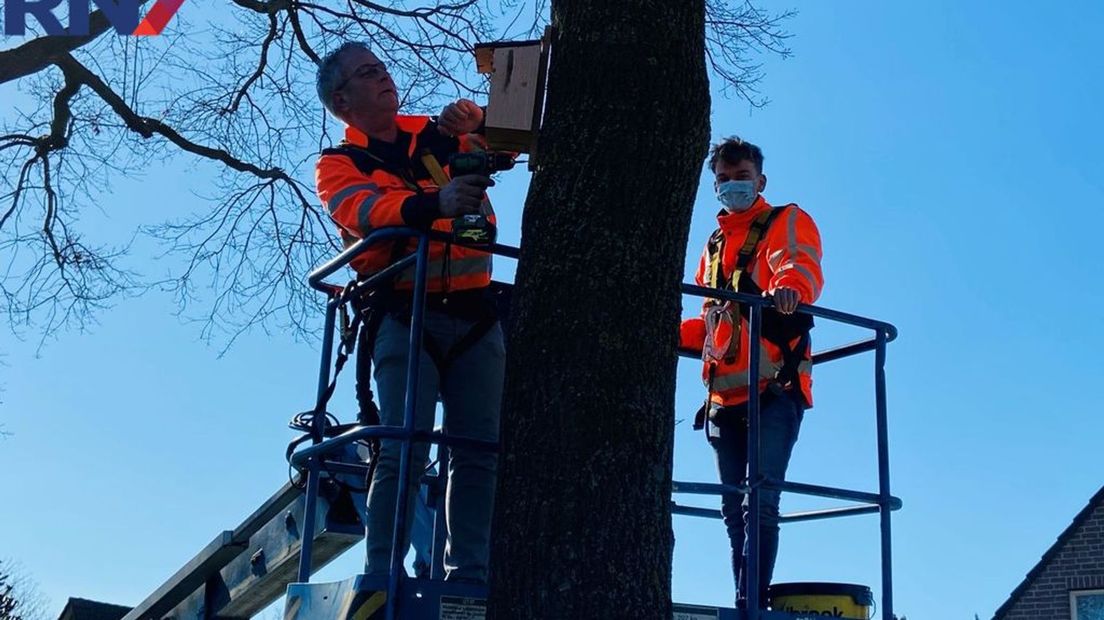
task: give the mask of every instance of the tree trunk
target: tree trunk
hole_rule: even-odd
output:
[[[704,48],[704,0],[552,0],[552,22],[555,29],[544,127],[541,134],[539,164],[525,206],[522,247],[510,330],[502,431],[503,447],[493,541],[491,617],[502,620],[572,618],[670,618],[672,535],[670,501],[677,335],[681,304],[679,291],[693,201],[708,143],[709,97]]]

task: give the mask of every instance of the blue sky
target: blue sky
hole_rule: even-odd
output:
[[[1104,480],[1099,454],[1104,429],[1094,388],[1104,333],[1097,319],[1104,296],[1096,239],[1104,196],[1103,56],[1099,42],[1104,6],[1096,2],[1028,3],[936,2],[795,2],[793,59],[766,61],[768,108],[752,111],[741,102],[714,97],[713,137],[739,134],[765,149],[768,201],[798,203],[815,217],[824,238],[825,305],[894,322],[902,334],[888,352],[892,488],[905,502],[894,518],[896,609],[914,619],[989,617]],[[198,326],[177,318],[172,299],[154,294],[118,304],[87,333],[65,333],[37,353],[37,340],[0,335],[0,423],[15,435],[0,441],[0,486],[10,500],[0,512],[0,556],[19,559],[58,612],[69,595],[135,605],[222,529],[232,528],[286,479],[283,455],[289,416],[310,406],[317,373],[317,346],[279,333],[246,335],[221,358],[218,345],[201,343]],[[876,489],[871,356],[817,368],[817,407],[808,413],[790,470],[792,480]],[[876,517],[786,526],[775,581],[824,580],[878,584]],[[675,598],[685,602],[724,604],[732,597],[721,523],[676,516]],[[114,206],[86,221],[110,233],[204,207],[190,193],[195,177],[158,167],[139,183],[117,183]],[[685,419],[677,428],[675,472],[681,480],[715,480],[711,451]],[[493,191],[505,242],[516,242],[527,174],[510,172]],[[696,257],[714,224],[712,189],[703,173],[687,254]],[[696,362],[679,364],[678,418],[691,416],[702,396]],[[150,212],[137,197],[150,182],[180,198],[163,207],[177,212]],[[818,348],[849,341],[863,334],[822,324],[814,334]],[[356,572],[360,548],[327,567],[319,579],[338,579]],[[785,498],[785,511],[825,505],[819,501]]]

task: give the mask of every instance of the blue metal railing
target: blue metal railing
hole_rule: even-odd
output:
[[[408,356],[408,374],[403,426],[359,426],[331,439],[323,438],[324,415],[315,416],[311,446],[298,450],[291,458],[292,465],[306,471],[307,481],[304,532],[298,574],[299,582],[310,581],[312,538],[321,467],[327,455],[352,442],[372,438],[402,440],[387,597],[387,620],[393,620],[405,550],[405,527],[411,443],[426,442],[442,446],[461,445],[487,450],[497,450],[497,443],[450,436],[443,433],[416,430],[414,424],[426,287],[429,241],[451,239],[445,235],[403,227],[377,229],[310,274],[308,281],[311,287],[328,295],[318,389],[319,397],[329,387],[337,309],[348,301],[345,287],[324,281],[372,246],[388,240],[418,238],[418,250],[364,281],[361,287],[373,287],[412,267],[415,271],[413,305]],[[879,484],[877,493],[770,479],[759,474],[760,393],[756,389],[749,390],[748,480],[759,484],[743,485],[673,482],[673,493],[720,495],[729,491],[749,495],[747,572],[748,584],[746,618],[758,620],[761,603],[758,594],[760,489],[771,488],[786,492],[861,502],[857,505],[784,515],[781,522],[797,522],[861,514],[879,513],[881,530],[882,615],[893,619],[891,532],[890,512],[901,508],[901,501],[890,493],[885,373],[886,346],[897,337],[897,329],[891,324],[822,307],[802,304],[796,311],[874,331],[869,339],[813,354],[813,364],[821,364],[871,351],[875,351],[875,383]],[[757,360],[761,350],[762,310],[774,305],[769,298],[687,284],[681,285],[682,294],[733,301],[749,306],[749,360]],[[672,504],[673,514],[720,518],[719,511]],[[497,244],[482,249],[501,256],[518,259],[519,248]],[[701,351],[680,349],[681,356],[699,358]]]
[[[757,620],[762,603],[759,599],[759,532],[760,518],[759,495],[764,487],[786,492],[863,502],[854,506],[783,516],[782,522],[803,521],[877,512],[880,516],[881,544],[882,602],[881,607],[883,618],[893,618],[892,586],[891,512],[901,507],[901,500],[890,493],[885,372],[886,346],[897,337],[897,329],[888,323],[821,307],[803,304],[796,311],[841,323],[872,330],[872,338],[813,355],[813,364],[825,363],[873,350],[875,354],[875,389],[878,454],[879,489],[877,494],[847,489],[775,480],[761,476],[759,459],[760,393],[755,389],[749,390],[748,481],[761,481],[748,487],[736,488],[718,485],[717,492],[738,492],[748,495],[747,618]],[[770,298],[685,284],[681,288],[684,294],[737,302],[749,306],[749,369],[758,367],[751,361],[759,359],[761,343],[762,310],[774,305]],[[706,515],[702,510],[674,505],[674,513],[719,518],[719,514]],[[701,352],[682,349],[680,355],[699,358]],[[678,494],[680,486],[676,484],[673,491]]]

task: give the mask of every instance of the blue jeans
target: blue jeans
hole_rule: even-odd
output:
[[[415,426],[418,430],[432,430],[438,394],[444,407],[444,431],[450,435],[497,442],[504,370],[505,352],[502,328],[497,322],[491,330],[451,362],[442,374],[423,347],[420,357]],[[481,582],[486,580],[498,454],[492,452],[456,447],[448,449],[446,503],[447,536],[444,563],[447,578]],[[368,496],[366,573],[385,574],[389,571],[401,444],[398,440],[384,440]],[[380,326],[373,353],[374,373],[379,395],[381,423],[385,425],[403,425],[410,327],[388,315]],[[466,335],[474,323],[426,309],[423,332],[444,352]],[[429,444],[416,443],[412,446],[407,508],[403,549],[408,549],[420,477],[429,452]]]
[[[415,576],[419,578],[428,578],[431,572],[434,537],[435,515],[436,505],[431,505],[429,486],[423,483],[420,487],[415,507],[414,521],[412,525],[411,544],[415,552],[415,558],[413,564]],[[422,470],[428,475],[436,476],[438,471],[436,466]]]
[[[804,413],[804,404],[801,396],[788,393],[775,395],[768,391],[761,400],[760,429],[760,473],[777,480],[784,480],[786,472]],[[712,419],[717,419],[709,427],[709,441],[715,451],[721,484],[737,485],[746,482],[748,463],[748,429],[747,404],[716,411]],[[722,495],[722,513],[731,546],[732,568],[737,588],[738,607],[747,596],[747,576],[746,572],[748,496],[733,493]],[[766,606],[767,589],[772,578],[778,549],[780,490],[761,488],[759,494],[760,506],[759,598],[761,608]]]

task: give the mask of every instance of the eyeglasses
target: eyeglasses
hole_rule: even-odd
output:
[[[340,90],[346,86],[353,78],[376,79],[387,73],[387,67],[381,62],[376,63],[365,63],[356,68],[352,74],[335,87],[334,91]]]

